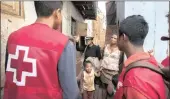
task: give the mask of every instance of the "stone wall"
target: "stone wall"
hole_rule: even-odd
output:
[[[117,30],[118,26],[116,25],[108,25],[106,31],[105,40],[105,44],[109,44],[112,36],[113,34],[117,34],[118,32],[118,28]]]
[[[96,20],[93,21],[93,32],[94,40],[93,40],[95,44],[101,46],[99,47],[103,48],[105,44],[105,40],[106,30],[103,26],[104,22],[103,24],[104,19],[104,15],[100,16],[98,15],[96,19]]]

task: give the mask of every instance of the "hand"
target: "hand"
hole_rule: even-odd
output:
[[[151,55],[155,54],[154,53],[153,49],[151,50],[150,50],[147,52]]]
[[[80,36],[74,36],[75,41],[78,42],[80,40]]]
[[[96,71],[97,75],[100,75],[100,71]]]
[[[100,67],[99,71],[101,72],[103,68],[104,67]]]
[[[81,88],[80,93],[83,94],[83,89],[82,90]]]

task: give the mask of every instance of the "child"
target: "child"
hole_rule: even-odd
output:
[[[95,73],[93,67],[92,68],[92,63],[90,61],[86,61],[85,64],[85,69],[82,74],[81,85],[81,91],[83,94],[83,99],[93,99],[93,94],[95,89],[94,82],[95,76],[99,76],[100,75],[99,72]]]

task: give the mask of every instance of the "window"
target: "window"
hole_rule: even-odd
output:
[[[21,18],[24,18],[24,6],[22,1],[1,1],[1,12],[6,14]]]

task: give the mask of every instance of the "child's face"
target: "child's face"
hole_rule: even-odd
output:
[[[92,67],[91,63],[87,63],[85,68],[86,72],[90,73],[92,71]]]

